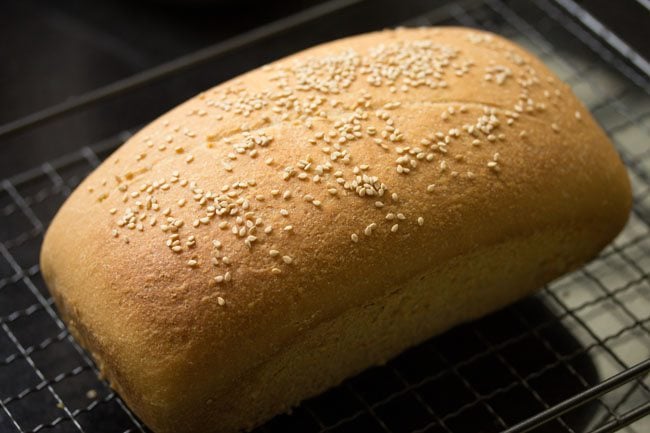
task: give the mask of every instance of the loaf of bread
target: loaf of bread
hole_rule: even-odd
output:
[[[42,273],[71,332],[91,354],[107,379],[139,417],[156,432],[233,432],[249,429],[357,373],[462,322],[475,319],[523,297],[596,255],[624,226],[632,203],[627,173],[610,141],[570,90],[534,56],[496,35],[458,27],[381,31],[321,45],[246,74],[199,94],[142,129],[92,173],[69,198],[48,229],[41,254]]]

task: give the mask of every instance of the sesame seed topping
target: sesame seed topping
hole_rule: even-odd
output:
[[[252,248],[252,243],[256,241],[257,239],[257,237],[252,235],[250,235],[244,240],[245,244],[249,249]]]
[[[293,262],[293,258],[287,255],[286,255],[282,257],[283,262],[287,264],[291,264]]]
[[[198,266],[198,261],[194,259],[191,259],[187,261],[187,265],[192,268],[193,268]]]
[[[125,203],[109,209],[110,215],[116,215],[112,235],[118,238],[120,230],[144,231],[155,225],[165,234],[165,248],[177,254],[198,251],[205,227],[215,223],[225,236],[233,236],[248,248],[250,254],[264,254],[254,247],[271,240],[276,211],[288,220],[278,226],[287,232],[301,229],[300,222],[289,218],[290,211],[272,202],[274,198],[288,201],[294,195],[317,207],[333,203],[345,210],[353,199],[369,208],[381,209],[391,233],[414,229],[405,220],[403,204],[413,201],[409,188],[401,192],[402,198],[380,179],[386,163],[402,177],[431,173],[427,193],[445,194],[445,182],[452,184],[463,178],[489,181],[489,176],[474,175],[483,163],[496,173],[502,168],[499,151],[505,148],[505,130],[511,127],[523,138],[527,132],[514,129],[522,113],[532,117],[556,105],[562,93],[545,91],[543,103],[535,99],[542,92],[533,89],[543,78],[521,56],[507,50],[496,52],[481,67],[474,65],[465,52],[427,37],[408,41],[397,38],[359,52],[353,49],[305,58],[265,67],[268,87],[251,91],[242,80],[205,92],[195,98],[203,104],[185,114],[210,119],[208,132],[196,117],[185,125],[170,125],[161,136],[143,138],[140,151],[136,159],[143,161],[116,177],[118,194],[109,196],[109,191],[91,191],[113,205]],[[514,95],[510,103],[500,108],[470,103],[445,102],[438,114],[447,126],[424,132],[403,130],[412,107],[405,108],[401,93],[433,90],[441,101],[452,100],[444,89],[453,87],[462,76],[477,68],[487,87],[504,86],[503,97]],[[182,177],[177,169],[170,176],[153,179],[143,178],[152,166],[144,166],[156,148],[181,156],[175,163],[194,162],[196,152],[186,137],[203,139],[203,152],[215,152],[219,146],[226,146],[216,165],[231,177],[236,173],[259,173],[265,181],[285,179],[271,190],[257,188],[254,180],[232,179],[217,187],[204,185]],[[296,151],[311,152],[290,160],[274,161],[274,138],[261,129],[282,124],[311,130],[303,141],[296,143]],[[208,259],[216,267],[231,264],[228,257],[219,257],[222,247],[221,241],[214,240]],[[268,254],[290,264],[293,257],[280,254],[282,237],[278,236]],[[501,46],[488,35],[471,33],[470,43]],[[493,147],[484,163],[477,146]],[[390,91],[391,98],[376,97],[373,87]],[[379,226],[371,222],[362,231],[369,237]],[[319,186],[332,198],[327,204],[321,203]],[[362,227],[349,236],[353,243],[359,242]],[[187,266],[197,267],[202,257],[191,257]],[[228,131],[212,123],[228,119]],[[300,203],[295,203],[293,214],[305,212]],[[226,281],[226,274],[214,277],[219,284]],[[158,196],[162,191],[170,191],[173,198]],[[385,182],[397,182],[393,171]],[[128,207],[122,216],[117,214],[119,206]],[[424,216],[418,216],[417,225],[424,226]],[[280,267],[271,267],[273,275],[281,272]],[[560,127],[553,123],[551,127],[558,133]],[[375,154],[386,159],[378,163]],[[580,111],[573,114],[580,121]],[[174,189],[185,188],[175,195]]]
[[[217,297],[217,301],[218,305],[223,306],[227,303],[226,302],[223,297]]]
[[[366,236],[370,236],[375,228],[377,227],[377,224],[375,223],[371,223],[364,229],[364,233]]]

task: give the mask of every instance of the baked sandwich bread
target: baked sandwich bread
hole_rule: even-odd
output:
[[[503,307],[595,256],[624,227],[632,203],[627,173],[610,141],[571,91],[534,56],[497,35],[461,28],[426,28],[377,32],[332,42],[280,60],[201,93],[143,128],[103,163],[71,195],[49,227],[42,250],[42,272],[68,328],[94,358],[106,378],[141,419],[156,432],[235,432],[253,427],[374,364],[378,364],[448,328]]]

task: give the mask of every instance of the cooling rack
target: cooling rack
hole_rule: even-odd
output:
[[[537,55],[571,86],[612,138],[628,167],[633,186],[634,208],[625,230],[599,257],[583,268],[544,288],[536,295],[481,320],[457,328],[412,349],[383,366],[373,368],[259,428],[256,433],[289,432],[311,433],[376,432],[390,433],[443,432],[611,432],[641,433],[650,431],[650,165],[650,69],[644,60],[570,0],[521,2],[503,0],[430,2],[413,0],[414,14],[406,22],[391,22],[391,10],[374,11],[357,31],[387,25],[461,25],[489,29],[520,43]],[[71,337],[59,317],[39,273],[38,256],[44,231],[53,215],[77,184],[140,125],[104,134],[104,138],[0,181],[0,432],[144,432],[149,431],[100,377],[90,358]],[[252,62],[268,61],[261,52],[270,49],[277,56],[285,54],[282,47],[294,47],[297,39],[311,45],[326,33],[306,37],[306,27],[329,26],[373,8],[361,0],[334,0],[81,96],[0,127],[0,140],[29,140],[42,127],[97,109],[107,101],[150,93],[200,71],[214,78],[222,67],[217,61],[224,56],[257,53]],[[342,29],[326,36],[343,36],[355,30]],[[0,149],[0,158],[12,158],[9,154]]]

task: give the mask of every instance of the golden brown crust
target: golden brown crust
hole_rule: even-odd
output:
[[[244,383],[292,347],[301,348],[311,332],[384,298],[399,286],[408,294],[420,276],[484,249],[522,238],[536,260],[555,264],[532,284],[514,276],[502,286],[524,289],[485,299],[480,314],[496,309],[597,253],[624,225],[632,203],[626,171],[609,140],[569,89],[532,56],[497,35],[457,28],[385,31],[354,37],[316,47],[208,90],[154,121],[121,147],[72,194],[49,228],[42,251],[43,274],[72,331],[93,354],[112,384],[141,418],[159,432],[198,428],[197,406],[224,409],[223,396],[255,405],[257,416],[241,408],[230,414],[229,423],[212,425],[213,431],[227,431],[263,420],[265,416],[338,381],[359,368],[338,370],[325,382],[288,396],[279,405],[270,398],[273,390],[252,400],[236,393],[238,383]],[[576,245],[570,253],[537,247],[538,233],[562,233]],[[377,352],[391,354],[430,335],[424,331],[398,347],[377,347]],[[461,303],[458,316],[430,333],[475,316]],[[513,254],[511,263],[525,265],[520,257]],[[365,365],[381,360],[364,357]]]

